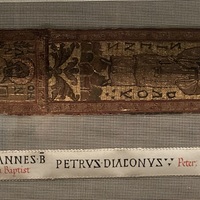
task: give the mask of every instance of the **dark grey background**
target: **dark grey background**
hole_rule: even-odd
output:
[[[112,115],[90,116],[32,116],[26,117],[0,115],[0,150],[35,149],[60,149],[83,148],[142,147],[195,147],[199,146],[200,138],[200,114],[181,114],[177,115],[166,114],[162,115]],[[124,28],[145,27],[166,28],[170,27],[181,28],[189,27],[194,28],[200,28],[200,1],[196,0],[191,0],[169,1],[158,1],[88,2],[48,3],[4,3],[0,3],[0,28],[5,29],[28,28],[54,28],[77,29],[102,28]],[[46,199],[50,200],[83,199],[114,200],[118,199],[143,200],[171,200],[186,199],[195,200],[200,199],[200,177],[160,177],[148,178],[141,178],[91,179],[73,179],[46,181],[37,180],[31,181],[4,181],[0,182],[0,199],[5,200],[28,200],[37,199],[42,200]]]
[[[112,28],[151,27],[199,27],[200,23],[199,17],[200,13],[200,1],[196,0],[181,0],[141,1],[112,1],[108,2],[104,1],[76,2],[61,3],[57,2],[39,3],[0,3],[0,14],[1,18],[0,23],[0,28],[46,28],[58,28],[77,29],[100,28]]]

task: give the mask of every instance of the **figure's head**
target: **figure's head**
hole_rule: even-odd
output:
[[[29,76],[30,72],[29,67],[23,63],[19,61],[15,63],[10,66],[5,67],[4,70],[4,76],[7,77],[25,78],[25,77]]]
[[[6,63],[4,59],[0,57],[0,82],[2,82],[3,81],[5,76],[4,73],[4,68],[6,67]]]

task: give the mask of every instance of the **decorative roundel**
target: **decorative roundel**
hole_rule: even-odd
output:
[[[4,68],[6,67],[6,63],[5,58],[4,60],[1,56],[0,59],[0,83],[3,81],[5,76],[4,75]]]
[[[8,78],[9,78],[10,81],[16,84],[20,84],[21,85],[26,84],[32,80],[34,76],[34,64],[32,60],[28,58],[17,58],[12,60],[13,64],[14,65],[8,66],[10,67],[6,70],[10,70],[9,73],[10,74]]]

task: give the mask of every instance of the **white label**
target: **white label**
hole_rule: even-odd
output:
[[[177,148],[155,149],[144,149],[140,148],[136,149],[128,149],[122,148],[120,149],[101,149],[79,150],[41,150],[19,151],[0,151],[0,180],[19,179],[49,179],[72,178],[80,178],[127,177],[154,176],[182,176],[186,175],[191,176],[200,176],[200,148]]]

